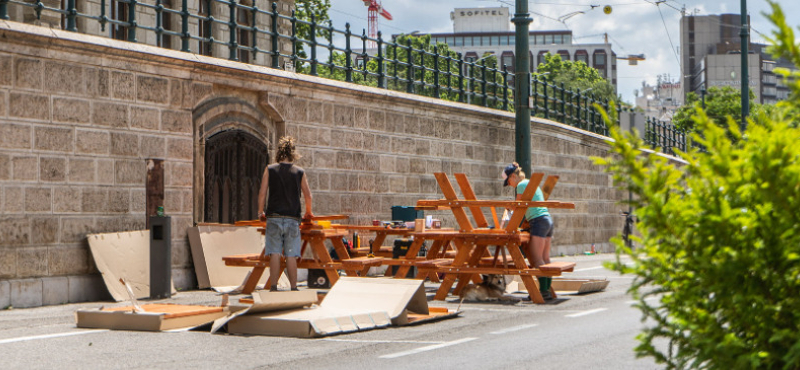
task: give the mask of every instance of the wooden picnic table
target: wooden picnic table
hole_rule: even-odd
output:
[[[418,276],[423,278],[434,273],[446,273],[434,299],[439,300],[445,299],[457,278],[458,284],[453,293],[458,294],[471,281],[480,282],[479,274],[519,275],[526,287],[533,302],[544,303],[535,276],[559,276],[563,272],[572,271],[575,264],[570,262],[558,262],[536,267],[528,266],[520,248],[529,242],[530,235],[517,229],[524,218],[525,211],[530,207],[540,207],[572,209],[575,204],[547,200],[557,181],[557,176],[549,176],[543,187],[545,201],[534,202],[532,199],[544,175],[540,173],[533,174],[525,191],[519,200],[504,201],[488,200],[477,200],[470,184],[465,174],[454,174],[457,180],[465,199],[459,199],[450,181],[444,173],[434,173],[445,199],[436,200],[420,200],[417,204],[419,208],[432,209],[451,209],[459,226],[459,232],[447,233],[414,233],[414,242],[410,248],[406,257],[410,259],[426,240],[454,243],[456,254],[453,259],[441,258],[429,258],[424,261],[416,261],[412,264],[420,270]],[[499,225],[494,207],[514,209],[508,224],[504,229],[488,229],[488,222],[482,212],[481,207],[491,207],[495,225]],[[473,226],[466,212],[465,208],[470,210],[478,227]],[[410,267],[401,266],[397,275],[402,276]],[[495,247],[494,256],[487,251],[490,245]]]
[[[375,237],[368,252],[376,256],[392,257],[392,250],[380,250],[387,236],[392,236],[407,237],[414,232],[414,228],[395,228],[382,226],[362,225],[355,225],[335,224],[331,226],[335,229],[360,232],[374,233]],[[360,253],[364,251],[356,251]]]
[[[314,269],[323,269],[331,284],[335,284],[339,277],[338,270],[344,270],[348,276],[365,276],[370,267],[381,265],[383,257],[351,257],[342,240],[347,234],[347,230],[323,227],[306,220],[300,226],[302,243],[301,256],[297,264],[297,268]],[[263,251],[259,254],[252,254],[228,256],[222,257],[227,266],[235,266],[252,267],[252,270],[245,283],[242,293],[248,294],[255,290],[257,284],[263,274],[264,270],[269,267],[270,256]],[[264,235],[266,222],[258,220],[237,222],[236,226],[251,227],[258,227],[260,232]],[[338,258],[334,260],[325,244],[326,239],[330,241],[333,246]],[[321,216],[313,218],[326,220],[346,218],[348,216],[338,216],[334,218],[330,216]],[[307,247],[311,247],[312,258],[303,258]],[[282,261],[280,274],[285,268],[285,261]]]

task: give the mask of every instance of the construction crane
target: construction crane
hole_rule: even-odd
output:
[[[368,36],[373,39],[377,39],[378,27],[378,14],[388,20],[393,20],[392,15],[382,7],[381,0],[362,0],[364,5],[368,7],[368,29],[369,33]],[[369,43],[369,47],[372,48],[376,47],[374,42],[370,41]]]

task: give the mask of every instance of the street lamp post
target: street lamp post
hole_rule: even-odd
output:
[[[515,61],[516,67],[514,72],[515,76],[515,110],[516,114],[515,123],[515,157],[522,170],[527,174],[531,174],[531,122],[529,102],[530,94],[530,86],[529,33],[529,25],[532,21],[528,9],[528,0],[516,0],[515,11],[512,21],[515,25]]]
[[[746,0],[741,0],[741,29],[740,31],[741,43],[741,114],[742,118],[740,127],[743,133],[747,124],[747,118],[749,114],[749,79],[748,56],[748,43],[749,34],[747,22],[747,9]]]

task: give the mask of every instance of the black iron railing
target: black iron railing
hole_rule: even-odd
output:
[[[391,41],[384,40],[380,34],[375,38],[368,37],[365,32],[353,34],[348,23],[343,31],[333,27],[332,22],[322,23],[297,18],[293,11],[288,15],[280,14],[277,3],[272,3],[267,10],[232,0],[199,0],[198,10],[190,11],[187,0],[183,0],[174,9],[170,0],[147,0],[155,4],[133,0],[99,0],[100,14],[86,14],[78,11],[77,0],[67,0],[62,8],[47,7],[43,1],[0,0],[0,19],[9,19],[9,4],[31,9],[39,19],[43,12],[60,15],[62,29],[78,32],[78,19],[99,22],[101,31],[115,38],[137,43],[143,32],[155,34],[157,46],[173,48],[172,39],[180,39],[180,50],[284,69],[290,67],[301,73],[498,109],[514,111],[513,75],[505,65],[494,67],[485,60],[478,62],[466,61],[461,55],[451,51],[439,52],[445,45],[414,45],[411,38],[402,37]],[[585,92],[568,90],[534,75],[531,85],[531,114],[604,135],[608,132],[596,105],[609,110],[610,103]],[[675,135],[654,124],[653,140],[662,144],[674,139]],[[137,14],[155,14],[137,22]],[[616,107],[617,113],[628,109]],[[110,17],[106,9],[113,9]],[[228,55],[217,55],[222,50]],[[669,149],[675,145],[663,145]]]
[[[645,123],[645,131],[644,140],[645,144],[655,149],[659,149],[664,153],[674,155],[676,149],[683,151],[687,150],[688,135],[686,131],[676,127],[671,122],[663,122],[653,118],[647,117]]]

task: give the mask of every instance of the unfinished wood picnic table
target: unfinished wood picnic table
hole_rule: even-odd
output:
[[[415,261],[407,267],[401,265],[397,275],[403,277],[412,264],[420,270],[418,277],[423,278],[433,273],[444,273],[445,276],[434,298],[438,300],[445,300],[457,278],[459,282],[453,293],[458,294],[471,281],[480,282],[479,274],[519,275],[526,287],[534,303],[545,303],[534,277],[543,276],[558,276],[574,269],[575,264],[571,262],[556,262],[536,267],[528,266],[520,249],[530,241],[529,233],[518,230],[528,207],[538,207],[574,209],[574,204],[565,202],[547,200],[558,180],[558,176],[549,176],[542,189],[546,201],[531,201],[544,175],[540,173],[534,173],[531,177],[528,185],[520,200],[505,201],[497,200],[478,200],[465,174],[455,174],[465,199],[459,199],[448,177],[443,173],[434,173],[445,199],[435,200],[421,200],[417,202],[417,209],[451,209],[459,227],[458,232],[445,233],[425,232],[413,234],[414,240],[406,256],[409,260],[415,256],[422,244],[427,240],[453,243],[457,252],[453,259],[441,258],[429,258],[424,261]],[[499,225],[494,207],[514,209],[506,228],[489,228],[481,207],[491,207],[495,225]],[[467,214],[465,208],[470,210],[478,227],[474,227]],[[489,246],[495,246],[495,254],[489,253]],[[556,292],[550,291],[554,298]]]
[[[331,228],[324,228],[320,225],[314,224],[309,220],[304,220],[300,226],[302,243],[301,256],[297,263],[297,268],[314,269],[323,269],[331,284],[335,284],[339,277],[338,270],[344,270],[348,276],[365,276],[370,267],[381,265],[383,257],[351,257],[342,240],[347,234],[347,230]],[[222,257],[227,266],[235,266],[252,267],[252,270],[245,283],[242,293],[248,294],[253,292],[265,269],[269,267],[270,256],[265,254],[263,250],[260,254],[252,254],[228,256]],[[253,227],[258,227],[260,232],[264,235],[266,222],[258,220],[237,222],[236,226]],[[344,219],[348,216],[316,216],[313,220],[325,220]],[[338,258],[334,260],[325,244],[326,239],[330,241],[333,246]],[[310,247],[312,258],[303,258],[307,247]],[[280,274],[285,268],[285,261],[282,260]]]

